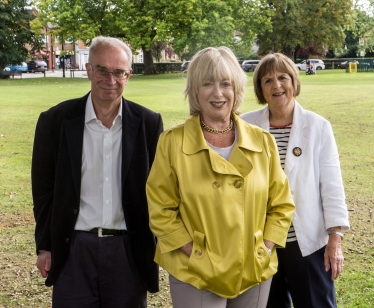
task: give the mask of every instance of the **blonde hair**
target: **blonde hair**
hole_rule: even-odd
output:
[[[276,71],[287,74],[291,77],[294,91],[293,92],[293,96],[296,97],[300,94],[300,83],[299,72],[296,66],[292,60],[286,56],[280,53],[270,53],[264,57],[256,67],[254,71],[253,79],[254,91],[259,104],[267,104],[265,97],[264,97],[261,85],[261,80],[264,76],[268,74]]]
[[[208,47],[198,52],[192,59],[187,70],[187,82],[185,90],[185,98],[188,98],[190,109],[190,115],[197,115],[201,113],[201,108],[197,98],[198,96],[199,89],[206,80],[216,81],[226,79],[230,81],[233,86],[235,97],[232,112],[238,113],[238,108],[244,99],[244,94],[247,77],[239,64],[237,59],[230,49],[226,47],[212,48],[214,47]]]
[[[99,37],[95,37],[92,41],[92,44],[90,45],[89,50],[88,63],[90,63],[91,54],[93,54],[98,47],[107,46],[115,47],[116,48],[121,49],[127,54],[128,60],[128,68],[131,69],[132,63],[132,52],[128,45],[124,42],[119,39],[110,37],[98,36]]]

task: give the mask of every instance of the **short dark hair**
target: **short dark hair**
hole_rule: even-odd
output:
[[[264,57],[256,67],[254,71],[253,82],[255,94],[259,104],[267,104],[262,89],[261,84],[261,80],[264,76],[268,74],[276,71],[287,74],[291,77],[294,90],[293,96],[296,97],[300,94],[300,84],[299,71],[293,61],[289,58],[283,54],[279,53],[270,53]]]

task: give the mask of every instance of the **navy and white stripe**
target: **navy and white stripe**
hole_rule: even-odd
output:
[[[292,125],[293,124],[290,124],[284,127],[274,127],[270,126],[270,132],[274,137],[276,141],[280,158],[280,161],[282,169],[284,169],[286,157],[288,143],[291,131]],[[295,231],[292,222],[287,237],[287,242],[292,242],[297,240]]]

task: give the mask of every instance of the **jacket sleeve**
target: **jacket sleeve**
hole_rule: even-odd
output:
[[[325,228],[327,229],[332,227],[341,226],[343,230],[348,230],[350,226],[349,224],[347,207],[345,203],[345,195],[343,185],[338,152],[331,125],[326,120],[322,129],[320,138],[321,142],[319,158],[320,183],[320,187],[323,210],[324,210]]]
[[[168,252],[179,248],[193,240],[184,225],[180,217],[179,212],[180,195],[179,194],[178,179],[174,167],[175,145],[173,132],[169,130],[161,134],[157,147],[155,159],[148,179],[146,187],[151,230],[158,239],[158,245],[162,253]],[[177,154],[182,155],[182,153]]]
[[[33,208],[34,216],[36,223],[35,233],[36,249],[37,255],[40,250],[51,251],[51,235],[50,231],[51,219],[51,212],[54,195],[54,183],[55,171],[52,141],[50,134],[50,129],[48,129],[45,115],[43,112],[39,118],[36,126],[32,158],[31,176],[32,186]]]
[[[284,172],[281,167],[277,146],[273,136],[269,133],[265,133],[266,138],[265,139],[269,153],[269,194],[267,208],[267,213],[264,234],[264,239],[270,240],[278,247],[284,247],[286,242],[288,232],[292,219],[295,207],[292,196],[288,180]]]

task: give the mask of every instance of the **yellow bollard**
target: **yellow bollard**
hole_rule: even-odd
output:
[[[357,73],[357,63],[349,62],[349,73]]]

